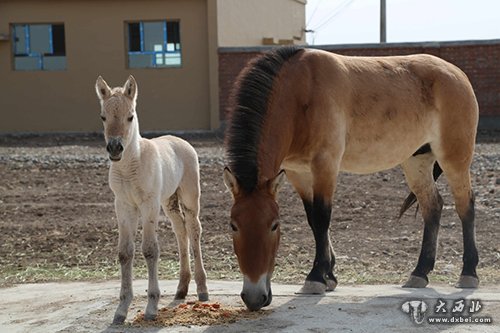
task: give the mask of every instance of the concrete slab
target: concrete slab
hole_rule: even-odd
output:
[[[246,320],[225,326],[204,326],[153,328],[144,329],[110,325],[118,299],[120,281],[32,284],[21,285],[0,290],[0,333],[37,332],[104,332],[108,333],[129,332],[326,332],[500,332],[500,286],[482,287],[476,290],[465,290],[439,285],[423,289],[404,289],[398,286],[388,285],[339,286],[337,290],[322,296],[306,296],[294,294],[301,286],[273,284],[273,302],[266,310],[266,314],[254,320]],[[238,296],[242,285],[241,281],[208,281],[212,300],[227,305],[243,305]],[[145,307],[147,280],[134,281],[135,298],[130,310],[128,320]],[[402,305],[407,301],[424,302],[427,309],[418,319],[423,319],[423,324],[417,324],[402,309]],[[160,307],[171,305],[177,281],[161,281],[162,297]],[[429,323],[437,318],[464,322],[449,324]],[[464,321],[483,321],[489,319],[494,322],[488,324],[468,323]],[[196,300],[193,293],[187,300]],[[191,285],[189,290],[196,291],[195,286]]]

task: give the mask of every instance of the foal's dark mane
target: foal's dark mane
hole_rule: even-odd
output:
[[[233,105],[230,111],[228,126],[226,133],[226,152],[230,170],[237,179],[240,187],[247,193],[251,192],[257,187],[259,169],[258,164],[258,152],[260,140],[261,129],[266,117],[268,102],[273,89],[274,81],[284,63],[303,48],[289,46],[276,49],[265,54],[253,61],[243,70],[238,79],[233,94]]]

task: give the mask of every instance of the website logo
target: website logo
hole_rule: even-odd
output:
[[[401,310],[408,315],[412,322],[418,325],[422,325],[426,320],[428,324],[489,324],[493,323],[492,317],[486,316],[476,316],[484,307],[480,299],[466,299],[448,300],[439,298],[434,303],[431,307],[432,300],[426,300],[426,303],[422,300],[409,300],[403,303],[401,307]]]

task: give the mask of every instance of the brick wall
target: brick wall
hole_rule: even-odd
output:
[[[428,53],[444,59],[460,67],[468,76],[474,88],[479,104],[481,117],[488,116],[500,116],[500,40],[483,41],[442,42],[436,43],[403,43],[382,45],[378,44],[318,46],[318,48],[345,55],[360,56],[374,56],[403,55],[419,53]],[[232,87],[236,77],[249,60],[261,53],[271,49],[268,47],[254,47],[250,48],[219,48],[219,58],[220,118],[224,120]]]

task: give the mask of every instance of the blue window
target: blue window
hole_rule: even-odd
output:
[[[181,49],[179,25],[179,21],[150,21],[144,22],[135,22],[127,23],[128,33],[128,68],[148,68],[171,67],[181,67]]]
[[[36,71],[41,70],[66,70],[66,64],[65,39],[64,24],[13,24],[12,29],[14,64],[14,70]]]

